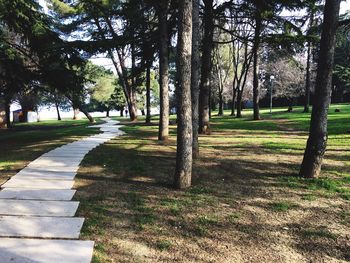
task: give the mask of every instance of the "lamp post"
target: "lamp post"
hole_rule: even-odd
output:
[[[270,88],[270,114],[272,114],[272,100],[273,96],[272,98],[273,83],[275,78],[274,75],[271,75],[270,78],[271,83]]]

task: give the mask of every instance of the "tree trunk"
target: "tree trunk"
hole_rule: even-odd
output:
[[[218,98],[219,96],[219,103],[218,116],[223,116],[224,112],[223,106],[224,108],[223,101],[223,82],[221,72],[221,68],[219,62],[220,64],[220,59],[218,55],[219,50],[216,50],[217,59],[216,68],[217,73],[218,77],[219,87]]]
[[[59,110],[59,106],[57,101],[55,101],[55,105],[57,114],[57,117],[58,121],[61,121],[60,111]]]
[[[254,114],[253,119],[255,120],[259,120],[260,118],[259,101],[259,71],[258,67],[259,61],[258,62],[259,58],[258,52],[259,54],[260,38],[261,28],[262,24],[261,15],[258,9],[257,10],[255,16],[255,25],[254,36],[253,51],[252,49],[253,55],[253,102]]]
[[[307,62],[306,73],[305,92],[304,111],[302,112],[307,113],[309,112],[310,98],[310,85],[311,79],[310,75],[311,57],[311,41],[308,42],[307,57]]]
[[[110,109],[108,107],[106,110],[106,117],[110,117]]]
[[[303,113],[307,113],[311,110],[309,108],[310,102],[310,96],[311,76],[311,69],[312,43],[310,39],[307,44],[307,60],[306,73],[305,90],[305,94],[304,109]],[[309,30],[310,31],[313,25],[314,17],[314,15],[313,10],[310,15]],[[310,36],[310,32],[308,32],[308,36]]]
[[[11,124],[10,119],[10,104],[8,101],[0,99],[0,128],[10,128]]]
[[[231,116],[235,116],[236,100],[237,91],[236,84],[236,78],[234,78],[232,86],[232,99],[231,112]]]
[[[199,133],[204,134],[208,133],[210,128],[210,103],[209,99],[210,95],[210,87],[211,61],[212,57],[211,56],[213,45],[213,33],[214,29],[213,20],[213,0],[204,0],[204,27],[203,48],[202,55],[201,78],[200,87],[199,110]],[[195,34],[199,34],[196,31]]]
[[[168,32],[168,23],[167,19],[169,0],[163,0],[160,5],[158,14],[159,24],[160,37],[159,42],[159,74],[160,96],[160,112],[159,127],[158,140],[163,141],[168,140],[169,132],[169,83],[168,70],[169,72],[168,43],[169,39]]]
[[[124,109],[121,109],[120,112],[120,117],[123,117],[124,115]]]
[[[219,105],[218,116],[223,116],[224,114],[224,107],[223,96],[220,90],[219,93]]]
[[[73,108],[73,120],[77,120],[78,119],[79,109],[74,107]]]
[[[324,11],[324,20],[320,44],[320,50],[318,64],[315,92],[315,99],[313,104],[309,136],[306,147],[303,160],[300,171],[300,176],[307,178],[319,177],[323,158],[326,148],[328,136],[327,129],[327,118],[331,95],[332,74],[335,43],[335,37],[339,16],[340,0],[326,0]]]
[[[6,126],[7,128],[11,128],[12,124],[11,126],[11,118],[10,114],[11,116],[10,106],[10,102],[6,101],[5,104],[5,110]]]
[[[179,7],[178,36],[177,65],[177,86],[176,86],[178,109],[177,118],[178,122],[177,137],[176,169],[174,178],[175,188],[182,189],[191,186],[192,168],[192,116],[191,93],[191,73],[192,31],[192,0],[180,0]]]
[[[131,86],[129,91],[130,103],[129,108],[130,120],[133,122],[137,120],[137,112],[136,99],[136,95],[134,90]]]
[[[130,119],[133,122],[137,120],[137,106],[136,87],[136,78],[135,74],[136,62],[135,45],[132,40],[131,49],[131,66],[132,64],[131,73],[131,86],[129,87],[130,91],[129,92],[131,100]]]
[[[242,118],[242,91],[239,89],[238,88],[237,95],[237,115],[236,117],[238,118]]]
[[[149,124],[151,123],[151,75],[151,67],[150,62],[147,66],[146,75],[146,123]]]
[[[80,108],[80,111],[83,112],[83,113],[88,119],[90,123],[94,123],[95,122],[94,118],[90,115],[88,111],[82,108]]]
[[[192,127],[193,137],[192,150],[193,158],[197,158],[199,155],[198,126],[199,128],[199,103],[200,67],[200,34],[196,33],[192,35],[192,55],[191,78],[191,88],[192,110]],[[199,13],[200,5],[199,0],[193,0],[192,21],[193,21],[192,28],[192,32],[200,32],[200,26]]]

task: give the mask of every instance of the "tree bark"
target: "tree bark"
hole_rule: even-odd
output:
[[[92,117],[88,111],[80,107],[79,109],[82,113],[83,111],[83,113],[88,119],[90,123],[94,123],[95,121],[93,117]]]
[[[193,158],[197,158],[199,155],[199,142],[198,138],[199,116],[199,109],[200,75],[200,34],[196,33],[192,35],[192,55],[191,78],[191,88],[192,110],[192,129],[193,135],[192,152]],[[192,21],[192,32],[200,32],[200,28],[199,11],[200,7],[199,0],[193,0]]]
[[[221,58],[219,56],[219,51],[217,47],[215,52],[216,58],[216,64],[215,66],[217,73],[219,85],[218,95],[219,99],[219,103],[218,116],[223,116],[224,114],[223,89],[223,82],[221,72],[220,60]]]
[[[318,64],[315,92],[315,97],[313,105],[312,112],[309,135],[299,175],[306,178],[311,178],[318,177],[320,173],[323,158],[326,148],[328,136],[327,129],[327,118],[331,95],[332,74],[334,55],[336,30],[338,23],[340,3],[340,0],[326,0],[324,11],[324,20],[320,44],[320,50]]]
[[[199,110],[199,133],[204,134],[208,133],[210,128],[210,113],[209,115],[210,107],[210,103],[209,99],[210,95],[210,80],[212,57],[211,55],[213,47],[213,33],[214,29],[213,20],[213,0],[204,0],[204,27],[203,48],[202,55],[201,78],[200,87]],[[197,32],[194,33],[197,34]]]
[[[237,92],[237,113],[236,118],[242,118],[242,92],[239,88]]]
[[[307,113],[310,111],[310,95],[311,77],[311,73],[310,71],[311,69],[312,43],[310,39],[307,44],[307,60],[306,73],[305,92],[304,111],[302,112]],[[309,31],[310,31],[313,24],[314,17],[314,13],[312,11],[310,15]],[[308,35],[310,35],[310,32],[308,32]]]
[[[150,63],[148,63],[146,73],[146,123],[149,124],[151,123],[151,75],[151,67]]]
[[[177,120],[178,120],[177,139],[177,144],[176,167],[174,179],[175,188],[182,189],[191,186],[192,168],[192,116],[191,93],[191,64],[192,42],[192,0],[180,0],[179,7],[178,36],[177,65],[177,83],[176,87],[178,107]]]
[[[10,102],[4,102],[6,103],[5,106],[5,110],[6,122],[6,126],[7,128],[11,128],[12,124],[11,126],[11,118],[10,114],[11,116],[10,106]]]
[[[169,39],[168,30],[168,24],[167,17],[169,1],[167,0],[163,0],[160,4],[158,13],[159,27],[160,34],[159,43],[159,74],[160,96],[160,112],[159,127],[158,140],[163,141],[168,140],[169,132],[169,79],[168,75],[169,67],[169,59],[168,43]]]
[[[231,112],[231,116],[235,116],[236,102],[237,91],[236,84],[236,79],[235,76],[232,84],[232,99]]]
[[[57,117],[58,121],[61,121],[60,111],[59,110],[59,106],[57,101],[55,101],[55,105],[57,114]]]
[[[10,103],[8,100],[4,99],[5,100],[0,100],[0,128],[11,128],[10,113]]]
[[[74,120],[78,119],[79,109],[74,107],[73,108],[73,120]]]
[[[262,23],[261,15],[259,9],[257,8],[255,15],[255,25],[254,36],[253,51],[252,49],[253,55],[253,106],[254,114],[253,119],[255,120],[259,120],[260,118],[259,101],[259,70],[258,66],[259,62],[259,56],[260,36],[261,31]]]
[[[110,109],[108,107],[106,110],[106,117],[110,117]]]
[[[132,122],[137,121],[137,107],[136,105],[137,101],[135,91],[132,87],[130,87],[129,92],[130,102],[129,109],[129,113],[130,119]]]

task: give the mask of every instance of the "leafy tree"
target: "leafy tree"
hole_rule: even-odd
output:
[[[328,136],[327,129],[327,120],[328,110],[331,98],[330,94],[331,92],[332,77],[333,61],[335,45],[335,39],[338,23],[340,4],[340,0],[326,0],[324,11],[324,20],[321,38],[316,84],[315,91],[315,100],[313,106],[310,127],[310,132],[306,147],[302,164],[300,170],[300,176],[308,178],[311,178],[319,176],[323,158],[326,148]]]

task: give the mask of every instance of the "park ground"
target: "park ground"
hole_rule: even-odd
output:
[[[171,187],[175,164],[176,138],[176,127],[171,125],[171,135],[167,143],[157,142],[157,120],[147,127],[142,121],[133,124],[121,119],[126,136],[118,137],[95,149],[86,156],[78,173],[75,186],[78,190],[75,199],[81,202],[78,214],[86,218],[81,238],[94,240],[96,244],[93,262],[350,262],[350,105],[341,104],[331,106],[329,118],[329,140],[321,178],[310,180],[301,179],[297,177],[305,146],[310,115],[301,112],[301,108],[295,108],[294,112],[288,113],[283,109],[274,109],[272,116],[264,109],[261,121],[252,121],[250,110],[245,111],[242,119],[212,116],[212,134],[200,136],[201,156],[194,162],[193,177],[193,187],[184,191],[175,191]],[[21,169],[29,162],[52,148],[97,132],[97,129],[87,129],[88,124],[85,120],[77,121],[66,121],[61,122],[51,121],[35,124],[18,125],[11,131],[0,131],[0,181],[4,181]],[[334,112],[337,107],[341,112]]]

